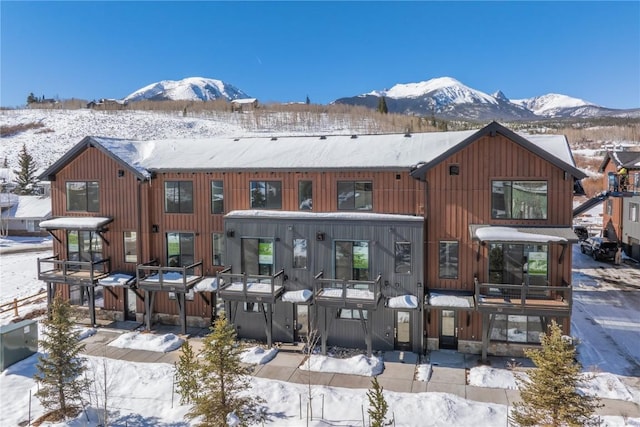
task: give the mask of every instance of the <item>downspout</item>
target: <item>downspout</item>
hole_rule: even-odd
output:
[[[144,245],[142,243],[143,236],[142,229],[142,213],[141,190],[142,180],[137,179],[137,214],[138,218],[137,219],[137,232],[140,237],[136,239],[137,250],[138,256],[138,263],[144,263],[143,250]]]

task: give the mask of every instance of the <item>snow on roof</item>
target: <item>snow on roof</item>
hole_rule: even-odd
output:
[[[282,296],[282,301],[286,302],[299,303],[308,302],[312,296],[312,291],[307,289],[292,291],[285,292]]]
[[[522,231],[511,227],[487,226],[478,228],[475,230],[475,234],[480,241],[518,242],[538,242],[542,243],[555,242],[567,242],[566,238],[555,235],[547,234],[543,234],[545,229],[536,228],[532,228],[530,232]],[[570,228],[566,229],[572,232]]]
[[[518,133],[518,134],[543,150],[563,161],[568,164],[575,167],[575,162],[569,145],[564,135],[542,135],[538,134],[534,135],[525,133]]]
[[[258,100],[255,98],[244,98],[240,99],[235,99],[230,102],[233,104],[250,104],[255,102]]]
[[[34,196],[15,196],[15,202],[11,208],[1,213],[3,218],[28,219],[43,219],[51,216],[52,209],[50,197]]]
[[[316,213],[310,212],[288,211],[260,210],[236,210],[228,213],[225,218],[266,218],[306,220],[310,220],[314,219],[321,220],[331,219],[342,220],[366,220],[373,221],[377,220],[386,221],[408,221],[423,222],[425,218],[416,216],[393,214],[383,214],[364,212],[320,212]]]
[[[405,295],[389,298],[386,305],[390,308],[403,308],[414,309],[418,308],[418,301],[416,296],[412,295]]]
[[[83,230],[90,230],[88,231],[98,230],[105,225],[112,221],[112,218],[106,217],[65,217],[63,218],[58,218],[42,221],[40,222],[39,227],[43,229],[53,229],[51,230],[60,229]]]

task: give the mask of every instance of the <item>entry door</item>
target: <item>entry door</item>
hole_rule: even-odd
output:
[[[137,310],[136,303],[137,303],[136,299],[137,297],[135,293],[132,289],[127,289],[126,294],[125,320],[131,320],[136,321],[136,314]]]
[[[395,318],[395,334],[394,347],[396,350],[409,351],[412,349],[411,336],[411,312],[407,311],[403,311],[397,310]]]
[[[456,311],[452,310],[442,310],[441,313],[440,324],[439,347],[441,349],[453,349],[457,350],[458,344],[457,336],[458,330]]]
[[[294,340],[297,342],[303,342],[308,339],[309,329],[309,305],[297,304],[295,306],[296,313],[295,314],[296,318],[296,322]]]

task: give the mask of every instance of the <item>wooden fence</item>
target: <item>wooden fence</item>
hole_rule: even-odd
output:
[[[0,304],[0,314],[2,314],[14,310],[14,316],[18,317],[19,315],[18,309],[39,302],[47,297],[47,293],[44,289],[36,294],[31,295],[20,299],[14,298],[15,299],[11,302]]]

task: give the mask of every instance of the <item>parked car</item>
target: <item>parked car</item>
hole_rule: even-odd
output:
[[[610,241],[600,237],[591,237],[579,243],[582,254],[590,254],[594,260],[603,260],[614,261],[616,253],[618,249],[618,245],[616,242]]]

